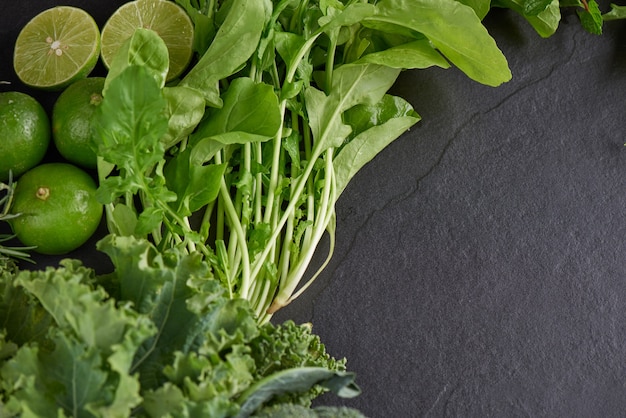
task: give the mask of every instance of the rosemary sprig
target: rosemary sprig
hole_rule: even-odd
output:
[[[20,216],[20,214],[14,214],[10,213],[10,210],[16,183],[13,181],[11,173],[9,173],[8,183],[0,183],[0,221],[8,221],[16,217]],[[0,258],[10,258],[24,260],[22,261],[34,262],[27,251],[33,249],[34,247],[4,245],[3,243],[7,242],[16,237],[12,234],[0,234]]]

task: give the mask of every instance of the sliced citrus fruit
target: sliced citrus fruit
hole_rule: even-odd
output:
[[[101,35],[102,42],[101,55],[104,65],[109,68],[117,52],[127,39],[131,37],[137,28],[152,29],[163,39],[168,49],[170,66],[166,80],[171,80],[179,76],[188,66],[192,57],[193,49],[194,28],[191,20],[185,10],[177,4],[167,0],[135,0],[123,5],[115,11],[104,25]]]
[[[87,76],[93,69],[97,63],[100,50],[100,31],[94,19],[85,11],[79,8],[70,6],[56,6],[39,13],[22,28],[16,40],[14,54],[14,68],[17,75],[23,83],[32,87],[53,90],[59,90],[76,80]]]
[[[36,246],[34,251],[44,254],[65,254],[81,246],[95,233],[103,215],[103,207],[96,199],[95,195],[97,186],[92,177],[80,168],[66,163],[48,163],[39,165],[23,174],[18,181],[14,192],[11,213],[21,214],[10,221],[13,230],[17,237],[25,246]]]
[[[15,178],[41,162],[45,155],[50,141],[50,122],[45,110],[36,99],[24,93],[13,91],[0,93],[0,182],[6,182],[9,178],[9,170]]]
[[[52,114],[52,137],[56,148],[65,159],[82,167],[92,169],[96,168],[97,158],[93,140],[92,126],[96,111],[102,100],[102,91],[104,86],[105,78],[101,77],[87,77],[73,83],[62,92],[54,103]]]

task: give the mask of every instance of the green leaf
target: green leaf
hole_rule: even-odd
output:
[[[561,18],[561,12],[559,0],[554,0],[549,4],[547,8],[536,15],[530,15],[524,14],[524,0],[493,0],[492,7],[501,7],[511,9],[523,16],[541,37],[547,38],[553,35],[558,28]]]
[[[163,96],[167,102],[166,113],[168,120],[168,129],[163,138],[161,139],[166,149],[171,147],[179,142],[186,137],[191,134],[203,117],[205,109],[205,102],[203,96],[195,90],[185,87],[177,86],[175,87],[165,87],[163,90]]]
[[[212,3],[206,0],[194,1],[192,5],[191,0],[175,0],[176,3],[183,7],[192,20],[194,27],[194,41],[193,48],[196,53],[201,55],[205,52],[214,36],[215,36],[215,31],[213,19],[213,11],[211,8]]]
[[[105,97],[111,81],[119,75],[130,66],[135,65],[145,67],[155,80],[160,87],[164,87],[169,67],[169,55],[167,47],[164,41],[155,31],[148,29],[138,28],[129,39],[124,42],[115,56],[108,71],[103,90],[103,95]]]
[[[233,0],[226,5],[230,7],[227,15],[210,46],[197,63],[182,80],[180,85],[195,89],[203,95],[208,105],[214,107],[222,107],[219,88],[219,81],[228,77],[239,71],[256,50],[269,14],[268,4],[263,0]]]
[[[602,16],[604,21],[608,21],[621,19],[625,19],[626,17],[626,6],[621,6],[614,4],[610,4],[611,10]]]
[[[584,29],[593,34],[600,35],[602,34],[603,18],[597,2],[594,0],[587,0],[587,8],[584,10],[578,10],[578,15],[581,21],[581,23]]]
[[[378,12],[372,19],[365,19],[365,24],[379,22],[396,25],[419,32],[426,36],[441,53],[471,78],[481,83],[491,86],[497,86],[511,79],[511,74],[506,59],[472,8],[453,0],[382,0],[377,4]]]
[[[92,417],[87,408],[93,404],[112,401],[114,394],[107,384],[107,375],[103,368],[103,363],[96,348],[79,341],[75,337],[67,335],[53,328],[51,338],[54,348],[50,353],[26,346],[21,348],[15,357],[2,368],[2,379],[12,383],[17,390],[12,396],[18,401],[23,410],[23,415],[44,418],[61,416],[58,411],[62,410],[65,416],[82,417]],[[131,408],[127,408],[128,414]]]
[[[421,69],[433,66],[437,66],[445,69],[450,67],[448,61],[432,47],[431,43],[427,39],[422,39],[403,44],[380,51],[368,54],[359,59],[356,63],[370,63],[389,66],[389,67],[403,69]]]
[[[112,214],[113,221],[115,226],[115,230],[117,234],[124,236],[129,236],[134,234],[137,228],[137,215],[129,206],[122,203],[117,203],[114,207]]]
[[[192,138],[195,142],[199,139],[210,137],[224,144],[242,143],[256,141],[265,141],[275,136],[281,126],[281,115],[278,98],[270,85],[263,83],[256,83],[251,78],[241,77],[233,81],[223,96],[223,106],[219,109],[212,110],[198,127]]]
[[[0,372],[4,388],[11,397],[12,405],[19,405],[23,416],[52,417],[61,416],[59,410],[67,416],[128,416],[131,410],[140,403],[139,384],[136,377],[128,373],[137,348],[155,331],[146,319],[130,309],[128,305],[117,305],[94,282],[93,271],[84,267],[78,261],[64,260],[60,268],[49,267],[44,271],[23,271],[17,277],[16,284],[39,302],[54,321],[49,327],[47,340],[39,344],[31,343],[22,345],[14,356],[2,366]]]
[[[407,102],[398,97],[387,95],[379,102],[372,105],[359,105],[347,111],[344,118],[353,128],[355,135],[339,152],[333,162],[336,180],[337,195],[340,195],[354,175],[367,163],[373,159],[380,151],[419,121],[420,117]]]
[[[98,108],[94,123],[99,156],[125,170],[129,178],[128,183],[119,185],[117,193],[135,192],[144,181],[144,175],[163,159],[165,150],[160,140],[168,129],[168,123],[165,114],[167,104],[158,85],[147,69],[141,66],[131,65],[118,76],[111,80],[107,94]]]
[[[319,19],[319,22],[321,26],[320,31],[327,33],[344,26],[351,26],[359,23],[364,19],[373,16],[377,10],[374,5],[366,3],[353,3],[344,8],[339,2],[341,10],[336,8],[333,9],[338,12],[329,14]]]
[[[177,386],[168,383],[155,390],[147,391],[144,396],[144,401],[142,405],[148,413],[150,417],[187,417],[191,418],[198,417],[225,418],[232,417],[237,413],[238,409],[237,405],[222,396],[216,397],[208,401],[194,401]]]
[[[456,0],[472,8],[475,12],[478,17],[482,20],[486,16],[490,9],[491,5],[491,0]]]
[[[89,286],[89,282],[93,280],[93,271],[84,267],[66,262],[63,269],[56,269],[48,268],[45,272],[31,271],[23,271],[16,279],[16,284],[24,288],[37,299],[59,327],[71,329],[79,339],[87,344],[96,348],[106,355],[110,355],[115,345],[121,342],[128,331],[137,327],[140,321],[139,317],[126,306],[117,307],[113,299],[108,299],[106,294],[102,288]]]
[[[16,344],[21,345],[32,342],[43,343],[47,340],[47,332],[52,323],[52,318],[48,313],[32,296],[25,292],[23,288],[14,286],[15,274],[3,271],[0,275],[0,330],[4,330],[6,338]]]
[[[343,372],[335,372],[321,367],[301,367],[277,372],[255,383],[239,397],[238,402],[242,407],[237,417],[246,417],[254,412],[275,396],[290,392],[305,392],[315,385],[321,385],[341,397],[349,398],[359,395],[360,389],[354,384],[354,374]]]
[[[552,2],[552,0],[525,0],[523,6],[523,14],[529,16],[538,16],[541,12],[545,11]]]
[[[220,183],[226,169],[226,165],[222,164],[218,165],[214,164],[203,165],[203,162],[194,162],[192,156],[192,148],[187,148],[168,162],[164,170],[168,188],[177,194],[178,198],[176,204],[178,213],[182,216],[188,216],[216,199],[219,193]]]
[[[207,265],[201,261],[200,253],[184,254],[174,248],[160,252],[146,240],[139,240],[132,237],[122,237],[109,235],[97,243],[98,249],[108,254],[115,267],[115,275],[119,284],[121,299],[133,303],[137,311],[149,317],[157,329],[157,334],[148,340],[139,348],[131,370],[140,372],[141,385],[144,390],[157,388],[164,380],[162,373],[164,365],[169,363],[176,351],[186,352],[197,347],[205,340],[204,329],[207,325],[202,317],[188,308],[188,300],[194,296],[195,290],[187,285],[192,278],[212,278]]]
[[[342,122],[342,114],[348,109],[358,104],[369,104],[378,102],[393,84],[401,70],[374,64],[347,64],[339,67],[334,71],[332,85],[328,96],[311,86],[305,90],[305,102],[311,130],[315,141],[315,148],[319,153],[331,146],[338,147],[351,132],[351,128]]]

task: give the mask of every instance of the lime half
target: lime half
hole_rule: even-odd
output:
[[[100,31],[94,19],[86,12],[80,8],[68,6],[57,6],[46,10],[37,15],[23,27],[17,38],[14,53],[14,68],[17,75],[23,83],[32,87],[53,90],[58,90],[81,78],[86,77],[93,69],[97,62],[100,50]]]
[[[108,20],[102,30],[102,42],[101,55],[104,65],[109,68],[117,52],[124,42],[132,36],[136,29],[141,28],[153,30],[162,38],[168,49],[170,65],[166,80],[171,80],[179,76],[188,66],[192,57],[193,49],[194,28],[191,20],[184,9],[172,1],[164,0],[134,0],[119,7]]]

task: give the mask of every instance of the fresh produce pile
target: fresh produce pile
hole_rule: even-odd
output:
[[[37,151],[49,144],[41,138],[51,134],[64,162],[42,162],[42,152],[26,168],[13,165],[26,150],[0,161],[0,219],[9,222],[22,247],[12,234],[0,235],[0,272],[0,416],[360,416],[360,412],[345,408],[310,407],[313,399],[328,390],[346,398],[360,394],[345,361],[332,358],[309,325],[272,324],[272,314],[298,297],[319,274],[332,255],[335,236],[335,204],[353,176],[390,143],[420,120],[409,102],[387,93],[403,70],[455,66],[474,81],[495,87],[511,79],[507,61],[481,22],[492,7],[508,8],[523,15],[543,38],[557,31],[563,7],[576,11],[584,28],[599,35],[604,21],[626,17],[625,8],[614,6],[604,15],[594,0],[463,0],[304,1],[300,0],[135,0],[120,8],[100,31],[92,31],[90,42],[18,37],[14,66],[19,77],[28,86],[60,92],[50,123],[41,115],[38,125],[52,124],[51,133],[39,133]],[[98,241],[97,249],[111,258],[112,271],[94,271],[79,260],[69,258],[46,270],[22,269],[16,260],[29,261],[29,251],[63,255],[88,240],[104,212],[107,234]],[[64,23],[76,27],[75,19],[93,28],[91,17],[73,7],[51,11],[53,26]],[[330,242],[326,263],[315,267],[311,261],[325,236]],[[75,179],[86,173],[95,180],[93,187],[84,181],[42,186],[53,178]],[[99,53],[107,70],[106,78],[89,77]],[[83,206],[86,224],[81,235],[75,233],[83,214],[69,211]],[[11,155],[10,142],[0,137],[0,152]],[[37,59],[38,44],[44,43],[39,67],[28,64]],[[80,60],[68,58],[81,47],[85,55]],[[58,237],[80,237],[79,242],[66,243]],[[39,19],[36,29],[45,29],[48,17]],[[78,121],[83,123],[60,136],[62,130]],[[0,116],[10,114],[0,99]],[[58,174],[71,167],[82,174]],[[65,68],[54,63],[67,58]]]

